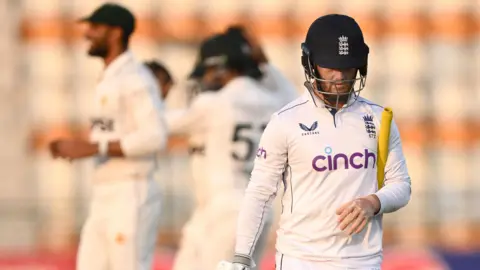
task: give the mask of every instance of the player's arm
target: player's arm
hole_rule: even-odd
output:
[[[267,126],[262,136],[259,149],[257,155],[249,184],[246,190],[244,200],[239,215],[235,253],[233,262],[250,266],[255,245],[258,239],[264,225],[265,219],[275,197],[287,163],[287,150],[286,135],[277,115],[274,115]]]
[[[411,181],[408,172],[405,158],[403,152],[401,140],[398,128],[394,121],[392,119],[389,147],[389,151],[386,163],[385,172],[385,185],[378,191],[375,194],[378,199],[380,204],[380,208],[377,214],[394,212],[403,207],[409,202],[411,193]]]
[[[338,216],[339,228],[347,232],[349,235],[360,232],[364,229],[370,218],[376,215],[393,212],[403,207],[409,202],[411,193],[410,178],[408,172],[398,129],[394,121],[392,120],[389,142],[389,149],[385,169],[385,178],[384,185],[380,190],[373,194],[363,197],[358,198],[339,207],[336,212]]]
[[[137,157],[157,153],[165,148],[167,135],[165,121],[163,115],[164,111],[162,102],[158,95],[157,89],[146,83],[139,82],[128,89],[125,98],[126,109],[133,119],[135,127],[134,130],[124,136],[118,141],[109,141],[106,155],[114,157]]]
[[[189,108],[178,109],[170,110],[166,111],[165,115],[165,119],[168,133],[168,137],[167,150],[171,151],[176,149],[178,145],[183,145],[183,146],[188,144],[188,135],[192,133],[194,126],[190,126],[189,123],[199,123],[192,120],[197,118],[195,114],[189,114]]]
[[[101,141],[93,143],[85,139],[62,139],[51,142],[49,146],[51,154],[55,157],[65,158],[71,160],[89,157],[97,155],[103,155],[113,157],[131,157],[147,155],[161,150],[166,145],[166,130],[164,120],[162,116],[163,108],[156,89],[150,89],[153,87],[141,81],[137,81],[125,86],[128,87],[125,99],[127,113],[133,118],[135,129],[131,132],[119,140],[115,141]]]
[[[215,104],[212,104],[213,100],[213,96],[208,93],[203,93],[195,97],[190,106],[184,109],[179,109],[167,111],[165,115],[166,122],[168,133],[171,135],[187,135],[192,133],[200,129],[202,125],[208,116],[209,112],[209,108]]]
[[[168,110],[165,115],[166,124],[169,136],[176,135],[187,135],[192,133],[196,129],[199,124],[199,121],[203,121],[203,115],[202,111],[194,110],[196,109],[188,108],[176,109],[172,110]]]
[[[170,110],[166,112],[165,117],[167,128],[169,134],[168,143],[168,149],[171,150],[180,142],[182,144],[187,144],[187,136],[202,130],[205,126],[205,122],[208,120],[209,112],[213,102],[213,96],[208,93],[204,93],[195,97],[189,107],[182,109]]]

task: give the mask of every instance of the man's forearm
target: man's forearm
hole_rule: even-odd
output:
[[[164,129],[153,127],[144,130],[140,130],[125,137],[124,137],[119,141],[117,146],[114,146],[114,154],[121,155],[127,157],[139,157],[153,154],[158,153],[163,150],[166,144],[167,140],[167,135]]]
[[[235,250],[236,257],[234,261],[242,260],[243,262],[247,258],[251,258],[257,241],[262,231],[265,221],[268,217],[271,206],[277,190],[269,190],[262,187],[249,185],[247,189],[239,216],[237,227],[237,238]]]
[[[390,183],[386,185],[375,194],[378,198],[380,202],[380,209],[379,213],[388,213],[396,211],[405,206],[409,202],[411,193],[411,187],[409,182],[405,181],[400,181],[396,182]]]
[[[115,141],[111,142],[107,142],[106,149],[106,153],[101,153],[100,146],[101,143],[91,143],[86,147],[85,152],[86,152],[85,157],[89,157],[97,155],[101,155],[103,154],[110,157],[124,157],[124,155],[119,141]]]

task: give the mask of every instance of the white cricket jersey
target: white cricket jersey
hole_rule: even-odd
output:
[[[103,73],[101,79],[96,87],[95,98],[93,105],[94,111],[91,120],[91,126],[90,141],[95,142],[108,141],[106,142],[119,141],[125,157],[119,158],[97,156],[95,160],[95,180],[107,180],[137,178],[144,178],[153,174],[156,166],[156,154],[166,145],[166,129],[163,117],[163,104],[159,94],[158,86],[150,71],[141,63],[136,60],[130,51],[126,51],[109,64]]]
[[[282,108],[282,107],[296,99],[299,95],[295,87],[290,80],[287,79],[276,67],[269,63],[263,63],[260,67],[264,75],[261,80],[261,84],[266,88],[272,91],[272,93],[278,101],[278,109]]]
[[[282,200],[282,211],[276,247],[280,253],[304,260],[327,261],[343,267],[373,266],[380,265],[382,258],[382,213],[395,211],[408,203],[410,196],[410,178],[408,173],[397,126],[392,122],[388,157],[385,172],[385,185],[379,192],[377,188],[377,139],[379,135],[382,107],[360,97],[351,106],[341,109],[334,116],[321,101],[307,92],[273,115],[262,137],[259,150],[240,214],[237,234],[236,255],[246,257],[250,257],[267,210],[271,204],[282,182],[285,190]],[[336,209],[347,202],[370,194],[377,194],[381,203],[381,209],[378,215],[372,218],[366,228],[360,233],[350,238],[338,228]]]
[[[272,112],[277,110],[276,100],[272,96],[267,89],[263,88],[257,81],[248,77],[239,77],[234,79],[218,92],[207,92],[199,94],[195,99],[189,109],[185,110],[183,120],[177,117],[167,117],[167,121],[170,132],[176,132],[182,128],[187,128],[190,135],[199,132],[204,134],[204,172],[206,183],[201,183],[205,198],[216,196],[228,196],[233,193],[243,193],[248,182],[248,175],[253,167],[253,163],[256,153],[256,147],[259,143],[262,132],[270,118]]]

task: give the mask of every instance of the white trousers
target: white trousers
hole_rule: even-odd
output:
[[[378,265],[369,266],[353,267],[344,267],[338,266],[333,263],[329,262],[322,262],[302,260],[282,254],[277,252],[276,257],[276,270],[380,270],[382,266]]]
[[[155,180],[135,180],[113,181],[106,183],[94,183],[90,212],[82,231],[79,250],[77,256],[77,270],[151,270],[159,226],[161,205],[159,188]]]
[[[201,208],[195,209],[194,213],[183,229],[180,247],[175,258],[173,270],[210,270],[215,269],[220,261],[224,260],[231,261],[234,254],[237,222],[239,213],[238,208],[233,206],[229,208],[229,202],[224,202],[218,201]],[[266,223],[259,239],[256,245],[254,256],[255,263],[259,265],[268,241],[268,233],[271,223],[271,219],[267,219]]]

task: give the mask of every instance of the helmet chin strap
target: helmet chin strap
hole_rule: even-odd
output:
[[[324,101],[325,101],[329,103],[329,105],[336,104],[334,107],[338,108],[340,104],[342,105],[347,103],[349,100],[350,92],[349,94],[343,95],[328,95],[322,94]]]

